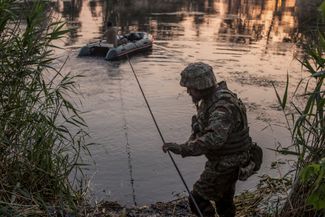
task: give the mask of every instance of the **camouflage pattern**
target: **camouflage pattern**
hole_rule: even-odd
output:
[[[202,99],[198,107],[197,115],[192,120],[193,133],[187,143],[181,145],[181,153],[182,157],[191,156],[205,155],[208,159],[203,172],[200,178],[194,185],[193,190],[199,193],[204,199],[218,201],[223,198],[225,193],[234,192],[235,184],[238,178],[239,168],[248,164],[250,158],[248,150],[238,152],[225,155],[220,153],[225,149],[231,145],[229,141],[235,133],[247,127],[247,120],[245,107],[235,94],[229,91],[225,82],[219,82],[213,95],[206,98]],[[219,96],[225,93],[224,89],[228,95],[227,100]],[[248,133],[243,141],[251,141]]]
[[[216,84],[216,80],[212,67],[207,64],[200,62],[196,62],[198,63],[192,63],[187,66],[181,73],[181,76],[180,85],[184,87],[194,88],[198,90],[201,90],[206,89],[212,87]]]

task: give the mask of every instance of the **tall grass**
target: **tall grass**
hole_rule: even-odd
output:
[[[63,212],[75,209],[83,196],[83,190],[80,186],[82,182],[82,160],[83,152],[87,152],[87,146],[84,139],[87,134],[84,129],[86,125],[80,114],[68,97],[75,93],[75,77],[69,74],[63,74],[52,64],[55,59],[53,42],[63,37],[68,32],[64,28],[64,24],[53,17],[49,8],[46,3],[38,2],[27,4],[17,3],[13,0],[0,0],[0,136],[0,216],[44,216],[59,212]]]
[[[280,216],[300,217],[325,216],[325,166],[324,162],[325,152],[325,121],[324,117],[325,93],[324,85],[325,71],[325,32],[320,28],[317,29],[318,35],[311,40],[304,41],[305,55],[299,60],[304,68],[310,75],[302,79],[296,85],[295,90],[290,97],[288,91],[289,75],[287,79],[287,84],[283,96],[280,96],[279,91],[275,88],[276,94],[280,105],[284,112],[292,138],[292,145],[279,151],[284,154],[297,155],[296,172],[296,178],[289,197],[281,212]],[[325,19],[325,3],[323,3],[320,8]]]

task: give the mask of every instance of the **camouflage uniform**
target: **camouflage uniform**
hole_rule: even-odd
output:
[[[214,216],[214,208],[211,212],[212,207],[209,200],[215,201],[219,216],[224,217],[230,217],[235,216],[235,207],[233,201],[235,190],[235,184],[238,179],[239,168],[248,165],[250,157],[248,151],[251,143],[251,139],[249,135],[247,123],[246,110],[240,99],[227,88],[226,82],[221,82],[215,85],[211,85],[215,80],[212,69],[209,65],[202,63],[193,63],[182,72],[181,86],[199,89],[198,87],[213,87],[211,93],[201,99],[197,109],[197,115],[192,117],[192,134],[189,140],[185,143],[180,145],[180,153],[183,157],[205,155],[208,160],[205,165],[205,169],[201,175],[199,180],[193,185],[193,193],[200,208],[201,212],[205,213],[204,216]],[[186,74],[196,78],[187,80]],[[193,203],[190,198],[193,213],[194,212]],[[207,76],[213,77],[207,80]]]
[[[116,28],[112,26],[112,24],[113,23],[109,22],[107,24],[107,29],[104,34],[106,41],[108,44],[112,44],[114,48],[118,46],[118,41],[117,36],[118,32]]]

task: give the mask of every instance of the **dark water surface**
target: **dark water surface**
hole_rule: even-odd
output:
[[[300,52],[291,41],[295,34],[299,24],[295,15],[295,0],[191,0],[144,0],[122,1],[57,0],[54,4],[56,11],[68,21],[69,27],[74,30],[63,43],[66,48],[64,54],[70,56],[64,71],[85,75],[79,81],[80,91],[83,96],[83,110],[88,111],[84,116],[89,125],[90,141],[100,144],[91,148],[92,155],[97,164],[89,171],[91,179],[91,186],[96,200],[104,199],[115,200],[128,205],[148,203],[173,199],[178,194],[184,192],[184,188],[168,156],[161,151],[162,142],[153,123],[127,61],[108,62],[100,58],[77,58],[78,51],[81,46],[102,36],[104,21],[110,18],[122,33],[135,30],[149,32],[154,36],[155,42],[152,52],[131,57],[131,61],[140,81],[166,141],[184,142],[190,134],[190,121],[195,109],[184,88],[179,86],[180,72],[188,63],[202,61],[213,66],[217,79],[227,81],[229,87],[238,94],[247,106],[251,135],[265,150],[265,161],[259,174],[252,177],[247,181],[238,183],[238,192],[252,188],[256,185],[258,176],[265,173],[277,176],[281,175],[279,170],[270,168],[271,161],[286,159],[265,148],[274,148],[279,144],[289,144],[290,140],[289,134],[285,127],[283,115],[278,109],[272,82],[280,89],[285,87],[286,74],[289,73],[290,79],[294,82],[304,75],[298,62],[294,58]],[[204,168],[205,157],[182,158],[174,156],[190,188]]]

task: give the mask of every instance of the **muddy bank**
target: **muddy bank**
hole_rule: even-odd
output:
[[[235,197],[235,202],[237,209],[236,217],[258,217],[269,216],[270,214],[274,214],[280,209],[286,198],[291,185],[291,178],[276,178],[266,175],[260,176],[260,181],[254,190],[243,192]],[[101,217],[165,217],[169,216],[182,217],[186,216],[190,217],[195,215],[191,214],[188,202],[187,197],[181,197],[168,202],[158,202],[154,204],[144,206],[124,207],[116,202],[108,201],[103,201],[95,206],[88,209],[88,216]]]
[[[94,217],[139,217],[151,217],[174,216],[194,216],[191,215],[188,203],[187,198],[183,197],[185,198],[181,198],[168,202],[159,202],[147,206],[135,207],[124,207],[116,202],[105,201],[101,203],[96,207],[93,207],[93,209],[89,209],[90,213],[94,213]]]

